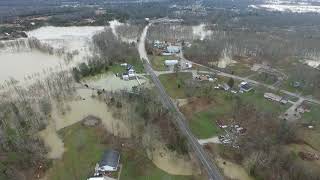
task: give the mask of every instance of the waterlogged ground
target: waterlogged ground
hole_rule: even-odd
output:
[[[193,162],[192,161],[188,156],[184,156],[180,155],[179,154],[168,149],[164,143],[153,140],[154,141],[155,141],[152,147],[153,148],[147,149],[148,156],[157,167],[165,171],[170,174],[175,175],[195,175],[200,174],[200,170],[198,165]]]
[[[57,113],[59,112],[55,109],[52,114],[52,120],[49,124],[44,130],[40,132],[40,137],[42,137],[45,143],[49,150],[48,158],[55,159],[61,158],[65,150],[62,140],[56,132],[64,128],[72,125],[80,121],[87,116],[92,115],[101,118],[102,124],[108,132],[117,136],[122,137],[129,137],[131,133],[129,128],[121,121],[113,117],[111,111],[109,111],[107,105],[101,101],[93,98],[92,95],[94,92],[90,89],[79,89],[77,92],[78,95],[76,99],[70,102],[66,102],[69,109],[65,114]]]
[[[22,39],[9,41],[0,41],[5,46],[0,49],[0,61],[1,65],[0,72],[0,82],[7,80],[11,77],[23,82],[28,77],[34,76],[34,74],[43,74],[49,70],[54,71],[61,69],[61,67],[65,68],[73,66],[80,62],[84,61],[86,56],[91,55],[91,39],[94,34],[103,30],[105,27],[57,27],[47,26],[28,32],[27,33],[29,37],[38,39],[41,43],[46,44],[56,49],[63,49],[67,52],[71,53],[76,51],[72,63],[66,62],[63,57],[32,49],[29,47],[26,39]]]
[[[14,52],[0,53],[0,65],[1,63],[0,72],[0,83],[12,77],[19,81],[23,81],[27,80],[36,73],[40,73],[49,72],[54,69],[58,69],[60,64],[64,63],[62,59],[56,56],[50,55],[36,51],[31,51],[27,52],[22,52],[16,53]]]
[[[123,80],[111,73],[109,73],[107,74],[99,75],[88,79],[83,82],[84,83],[89,85],[89,87],[97,89],[104,89],[108,91],[113,91],[121,89],[122,90],[127,90],[131,91],[132,87],[142,85],[146,85],[144,84],[148,83],[147,78],[146,78],[143,76],[139,76],[138,80],[134,79],[129,81]]]

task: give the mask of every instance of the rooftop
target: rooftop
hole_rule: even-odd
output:
[[[120,156],[119,152],[118,152],[114,150],[108,150],[104,152],[102,159],[99,164],[100,167],[104,166],[117,167],[119,162]]]

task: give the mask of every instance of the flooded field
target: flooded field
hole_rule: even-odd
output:
[[[29,51],[31,52],[7,53],[0,53],[0,61],[1,65],[0,74],[0,82],[7,80],[11,77],[12,77],[19,81],[27,80],[29,75],[30,76],[36,73],[42,73],[45,71],[47,72],[53,69],[58,69],[59,65],[63,64],[63,60],[60,58],[56,56],[50,55],[37,51]]]
[[[58,135],[57,131],[74,124],[80,121],[86,117],[92,115],[101,118],[102,124],[108,132],[117,136],[122,137],[129,137],[131,133],[129,129],[124,122],[114,118],[111,111],[109,111],[107,106],[105,103],[91,97],[94,91],[90,89],[79,89],[77,92],[78,95],[76,99],[70,102],[66,102],[69,110],[63,114],[59,113],[57,109],[54,109],[52,115],[52,119],[46,129],[40,132],[40,136],[44,139],[45,143],[49,149],[48,157],[54,159],[58,159],[62,157],[64,150],[64,146],[62,141]]]

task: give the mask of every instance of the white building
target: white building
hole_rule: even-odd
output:
[[[180,62],[177,60],[165,60],[164,64],[167,66],[173,66],[178,64]]]

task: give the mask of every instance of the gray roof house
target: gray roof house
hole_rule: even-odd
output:
[[[245,82],[241,82],[239,86],[240,90],[240,92],[248,92],[252,90],[253,90],[253,88],[249,83],[244,81]]]
[[[180,51],[180,47],[178,46],[171,46],[173,45],[169,46],[166,48],[166,52],[169,53],[179,53]]]
[[[120,160],[120,153],[114,150],[108,150],[106,151],[105,151],[101,160],[99,163],[98,171],[104,172],[109,171],[117,171],[118,169],[119,164]]]

